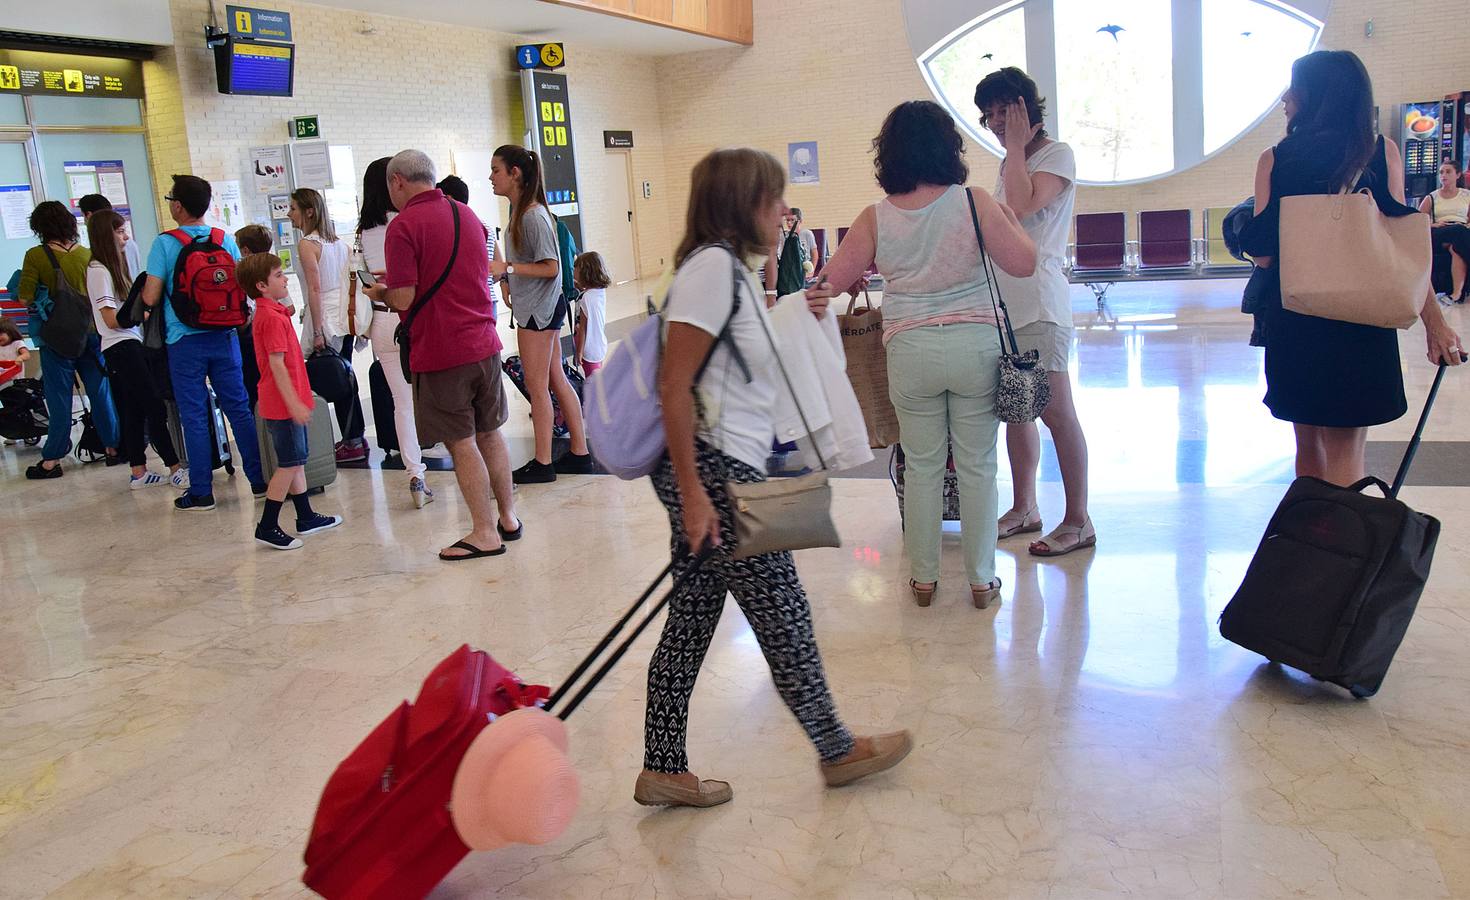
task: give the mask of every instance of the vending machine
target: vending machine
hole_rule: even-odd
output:
[[[1441,127],[1443,156],[1454,159],[1462,172],[1462,186],[1470,188],[1470,175],[1464,171],[1470,167],[1470,90],[1447,95],[1442,104],[1442,120]]]
[[[1444,139],[1442,124],[1446,102],[1437,100],[1402,104],[1400,120],[1401,125],[1400,144],[1404,158],[1405,187],[1406,201],[1415,206],[1438,186],[1437,181]]]

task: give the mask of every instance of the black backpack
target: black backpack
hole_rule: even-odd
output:
[[[42,342],[53,352],[68,359],[79,359],[86,351],[89,338],[94,329],[91,307],[87,297],[73,287],[66,279],[55,255],[49,245],[42,245],[43,249],[51,264],[55,275],[55,287],[48,290],[52,308],[38,331]]]

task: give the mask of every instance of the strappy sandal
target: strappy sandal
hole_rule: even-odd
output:
[[[1043,527],[1038,508],[1034,507],[1018,517],[1013,509],[1000,517],[998,521],[998,540],[1003,540],[1018,534],[1039,533]],[[1030,518],[1034,513],[1036,517],[1034,521]]]
[[[1044,539],[1034,542],[1028,549],[1031,555],[1041,557],[1054,557],[1066,555],[1077,550],[1094,547],[1097,541],[1095,528],[1089,518],[1081,527],[1064,525],[1058,527]]]
[[[937,582],[927,588],[921,588],[916,581],[910,579],[909,585],[917,606],[925,608],[930,606],[937,588]]]
[[[975,608],[983,610],[988,608],[994,603],[1001,599],[1002,580],[997,576],[990,584],[982,588],[977,588],[971,584],[972,601]]]

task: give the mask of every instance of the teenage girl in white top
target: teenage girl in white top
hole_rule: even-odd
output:
[[[130,270],[125,251],[127,235],[125,219],[111,208],[94,212],[86,221],[92,255],[86,274],[86,285],[120,424],[123,452],[131,468],[130,490],[170,483],[187,488],[187,479],[167,428],[165,406],[154,385],[138,327],[120,328],[116,313],[127,296],[134,273]],[[146,445],[150,437],[157,453],[170,471],[170,479],[146,469]]]
[[[425,481],[426,468],[417,435],[411,386],[403,375],[399,357],[400,349],[394,338],[395,330],[401,321],[400,315],[383,305],[374,308],[369,330],[373,354],[379,362],[393,398],[394,423],[400,452],[408,478],[411,498],[416,508],[422,508],[435,498]],[[365,171],[357,232],[364,268],[378,280],[387,279],[385,244],[389,223],[398,214],[388,194],[387,171],[391,156],[374,160]],[[349,297],[359,297],[356,272],[350,274]],[[357,302],[370,302],[363,292]]]
[[[302,345],[304,354],[308,355],[329,345],[339,350],[350,366],[355,340],[349,331],[345,296],[348,248],[337,236],[321,192],[304,187],[290,194],[289,218],[303,236],[297,250],[301,268],[300,281],[306,301],[303,317]],[[336,458],[339,463],[357,462],[366,459],[365,423],[359,398],[355,395],[348,402],[336,404],[336,416],[344,439],[336,446]]]
[[[1418,209],[1430,216],[1432,221],[1432,240],[1435,245],[1448,247],[1450,254],[1452,288],[1450,294],[1441,298],[1462,304],[1467,298],[1467,270],[1470,266],[1470,191],[1459,187],[1461,172],[1455,161],[1446,159],[1439,168],[1439,189],[1424,198]]]

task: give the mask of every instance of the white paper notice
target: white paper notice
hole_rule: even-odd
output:
[[[24,239],[32,236],[29,225],[29,217],[34,207],[31,190],[29,184],[0,185],[0,219],[3,219],[4,235],[6,239]]]
[[[254,147],[250,151],[250,163],[257,193],[266,194],[285,190],[290,186],[286,176],[286,152],[283,146]]]
[[[98,192],[107,198],[115,208],[129,206],[128,198],[126,190],[124,172],[119,168],[115,170],[99,170],[97,174],[99,188]]]
[[[205,219],[207,224],[232,232],[245,224],[241,183],[237,180],[212,182],[211,204]]]
[[[295,176],[296,188],[311,188],[323,191],[331,187],[333,183],[330,150],[328,143],[324,140],[293,142],[291,146]]]
[[[71,173],[67,175],[69,191],[69,197],[75,200],[88,195],[99,193],[98,186],[98,179],[94,171],[83,173]]]

